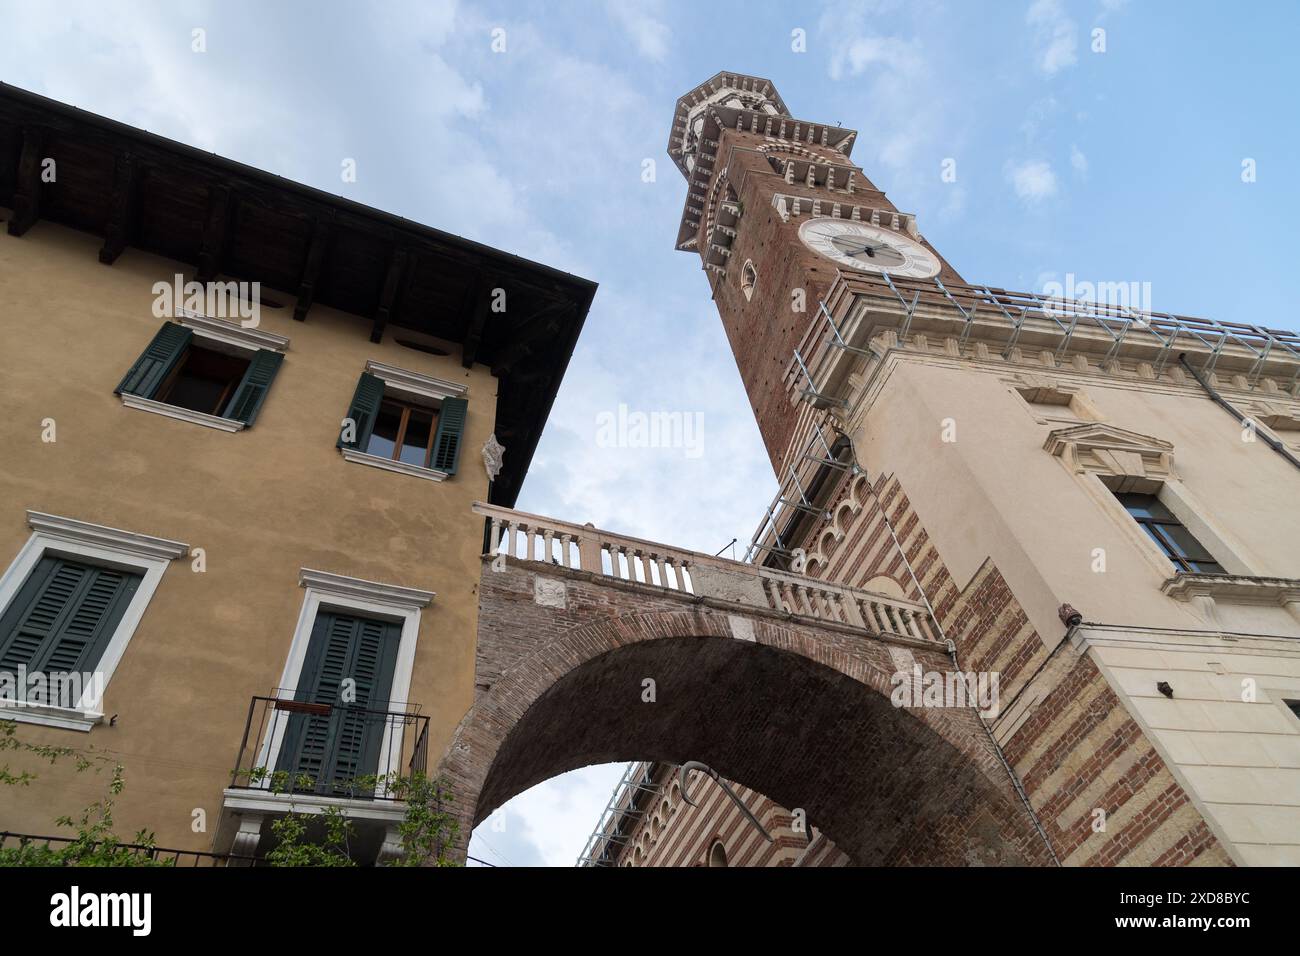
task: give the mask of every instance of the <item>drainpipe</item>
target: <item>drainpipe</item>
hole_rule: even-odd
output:
[[[993,748],[1011,781],[1022,803],[1030,817],[1055,866],[1061,867],[1062,865],[1028,797],[1018,776],[1006,758],[991,729],[979,712],[975,704],[971,704],[977,720],[984,729]],[[955,673],[963,673],[958,661],[957,651],[953,640],[944,638]]]
[[[1235,418],[1239,424],[1244,425],[1249,421],[1252,431],[1255,423],[1243,415],[1230,403],[1188,362],[1186,353],[1179,353],[1179,363],[1187,370],[1213,401]],[[1271,448],[1299,470],[1300,461],[1280,442],[1268,435],[1256,431],[1255,433]]]

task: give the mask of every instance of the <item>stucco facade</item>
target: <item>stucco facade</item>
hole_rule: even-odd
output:
[[[356,856],[363,864],[394,855],[402,808],[385,783],[357,785],[352,778],[432,772],[473,698],[483,526],[475,501],[513,502],[595,287],[586,281],[7,87],[0,91],[0,332],[5,361],[0,467],[0,605],[6,718],[26,744],[71,747],[124,767],[125,788],[114,809],[114,831],[125,839],[142,830],[171,850],[261,855],[270,822],[285,812],[296,783],[258,782],[259,772],[306,773],[286,743],[298,734],[298,753],[323,753],[322,770],[297,796],[298,811],[339,804],[360,828]],[[106,794],[107,771],[76,773],[68,759],[51,765],[20,749],[4,754],[11,771],[37,777],[0,793],[0,831],[48,836]],[[97,701],[22,699],[10,662],[75,660],[104,691]],[[238,280],[243,301],[218,296],[221,310],[163,295],[163,289],[196,281],[207,291]],[[128,582],[106,611],[97,582],[60,590],[66,580],[118,583]],[[196,397],[221,373],[228,381],[213,414]],[[378,431],[381,414],[401,416],[396,437]],[[219,368],[243,361],[234,379]]]
[[[282,368],[254,428],[231,434],[123,406],[113,388],[157,330],[151,285],[186,270],[185,265],[130,250],[111,270],[95,262],[96,239],[42,222],[21,240],[0,234],[0,274],[4,274],[6,393],[13,409],[0,426],[8,451],[0,471],[0,498],[8,512],[0,523],[0,551],[6,565],[32,533],[24,513],[29,509],[185,543],[204,552],[205,571],[197,574],[189,557],[172,560],[104,694],[104,713],[117,718],[84,734],[23,725],[23,736],[52,744],[100,748],[125,765],[127,785],[117,812],[122,832],[153,829],[161,846],[208,850],[213,836],[191,830],[194,810],[220,818],[223,782],[232,771],[250,699],[278,688],[303,600],[298,571],[308,568],[437,592],[421,618],[409,699],[431,717],[430,744],[439,753],[472,698],[478,564],[482,529],[470,506],[487,495],[487,473],[474,457],[490,436],[495,409],[495,383],[487,368],[462,369],[454,358],[426,355],[389,342],[371,345],[353,318],[322,307],[300,324],[286,310],[263,308],[261,328],[291,337]],[[453,480],[435,483],[346,462],[334,445],[358,376],[371,358],[467,385],[469,402],[466,463]],[[41,784],[6,793],[5,828],[28,833],[52,833],[54,817],[79,812],[99,791],[100,779],[40,768]],[[44,419],[54,420],[55,441],[42,441]]]

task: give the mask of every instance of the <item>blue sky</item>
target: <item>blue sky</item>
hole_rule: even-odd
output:
[[[854,158],[967,280],[1038,291],[1049,281],[1149,282],[1155,309],[1293,329],[1298,322],[1285,286],[1294,276],[1300,211],[1300,74],[1293,46],[1300,22],[1297,4],[1071,0],[779,3],[657,0],[590,2],[385,3],[370,10],[339,3],[36,3],[0,0],[0,79],[238,160],[595,279],[601,286],[518,506],[712,553],[735,537],[747,542],[775,487],[697,257],[672,251],[685,185],[664,151],[675,99],[723,68],[770,78],[796,117],[859,129]],[[475,837],[473,853],[495,863],[571,865],[619,771],[605,766],[558,777],[519,797]],[[596,418],[623,403],[635,410],[702,414],[701,450],[599,447]],[[341,182],[341,162],[356,159],[357,182]],[[206,53],[192,51],[194,29],[205,30]],[[1246,159],[1255,161],[1256,182],[1241,181]],[[647,157],[658,164],[653,183],[641,177]],[[956,182],[943,180],[944,160],[955,160]],[[504,30],[505,52],[491,49],[495,30]],[[1105,52],[1094,52],[1096,29],[1104,30]],[[793,50],[796,29],[806,38],[804,53]]]

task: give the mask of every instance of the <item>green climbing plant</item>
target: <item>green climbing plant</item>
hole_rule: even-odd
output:
[[[406,777],[394,773],[385,775],[364,775],[344,781],[331,781],[330,790],[344,796],[368,796],[382,790],[405,804],[404,817],[397,827],[403,849],[387,866],[459,866],[453,853],[460,826],[448,807],[453,799],[446,779],[432,779],[421,773]],[[356,830],[339,807],[331,806],[313,814],[291,809],[270,825],[276,844],[266,857],[267,864],[277,867],[355,866],[349,849]],[[237,774],[254,787],[264,784],[271,793],[315,793],[318,781],[309,775],[256,767]]]
[[[86,750],[33,743],[18,736],[16,721],[0,720],[0,753],[28,753],[53,765],[64,760],[70,761],[77,772],[93,771],[98,773],[111,764],[112,768],[105,797],[84,809],[77,819],[63,815],[55,821],[57,825],[75,831],[70,840],[55,847],[43,842],[25,840],[13,847],[0,848],[0,867],[40,866],[115,867],[171,866],[173,861],[155,861],[150,855],[155,845],[153,833],[141,829],[128,846],[114,834],[113,810],[117,798],[124,789],[124,767],[90,748]],[[13,772],[7,761],[0,768],[0,785],[27,787],[38,776],[30,771]]]

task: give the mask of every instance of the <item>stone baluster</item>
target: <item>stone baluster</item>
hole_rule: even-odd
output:
[[[501,543],[501,520],[492,517],[490,525],[490,535],[487,549],[487,553],[491,555],[495,555]]]
[[[868,625],[863,615],[859,599],[850,594],[842,601],[841,608],[844,615],[844,622],[855,627],[866,629]]]
[[[870,615],[869,626],[878,633],[886,632],[888,629],[888,624],[883,615],[882,606],[879,602],[873,601],[868,601],[867,606]]]
[[[917,620],[918,616],[916,612],[910,609],[904,611],[904,619],[910,635],[918,639],[924,639]]]
[[[553,534],[553,530],[548,528],[543,531],[542,535],[544,555],[543,561],[548,564],[554,562]]]
[[[782,610],[781,598],[778,585],[770,578],[766,577],[762,577],[763,588],[770,608],[774,610]]]
[[[807,587],[807,595],[811,616],[826,620],[833,620],[834,616],[829,610],[826,593],[823,589],[814,587]]]

